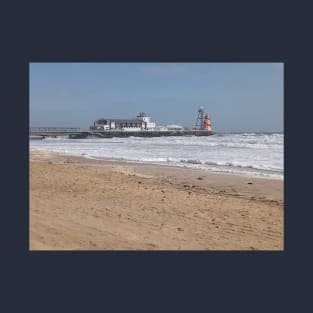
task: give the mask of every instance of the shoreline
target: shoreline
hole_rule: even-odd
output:
[[[99,160],[32,149],[30,153],[30,250],[223,250],[283,250],[283,180],[249,177],[233,174],[218,173],[183,167],[132,162]]]
[[[105,159],[95,158],[97,157],[86,156],[82,154],[78,155],[49,151],[43,149],[37,148],[32,148],[28,151],[31,153],[36,152],[50,154],[52,155],[55,154],[61,155],[65,157],[70,157],[81,158],[89,160],[101,161],[106,162],[132,164],[144,164],[151,165],[162,166],[170,168],[180,168],[178,169],[184,168],[189,169],[193,171],[208,172],[214,174],[229,175],[233,175],[241,177],[255,179],[253,178],[260,179],[271,180],[284,181],[284,175],[281,176],[277,174],[272,173],[267,175],[275,175],[273,176],[268,176],[264,175],[264,176],[259,173],[258,175],[250,175],[246,172],[235,172],[218,170],[207,168],[199,168],[188,166],[183,162],[181,162],[183,165],[173,164],[170,165],[165,163],[159,162],[161,163],[150,161],[141,161],[125,160],[111,159],[109,158]]]

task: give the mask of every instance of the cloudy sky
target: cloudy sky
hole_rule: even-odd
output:
[[[284,68],[282,63],[30,63],[30,126],[73,126],[88,128],[97,118],[133,118],[141,111],[147,112],[151,119],[159,125],[170,124],[177,124],[189,127],[194,127],[199,106],[202,105],[211,117],[213,130],[217,132],[234,131],[283,131],[283,72]]]

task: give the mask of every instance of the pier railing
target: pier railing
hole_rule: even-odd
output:
[[[80,132],[81,130],[81,128],[77,127],[30,127],[29,131],[30,133],[43,132]]]

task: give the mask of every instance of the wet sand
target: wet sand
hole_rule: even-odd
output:
[[[37,151],[31,151],[30,159],[30,250],[284,250],[283,231],[283,181],[214,173],[207,171],[148,164],[102,161]]]

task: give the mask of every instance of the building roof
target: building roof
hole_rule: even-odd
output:
[[[146,123],[143,120],[139,119],[114,119],[102,118],[97,120],[94,122],[99,123],[103,121],[112,121],[120,123]]]

